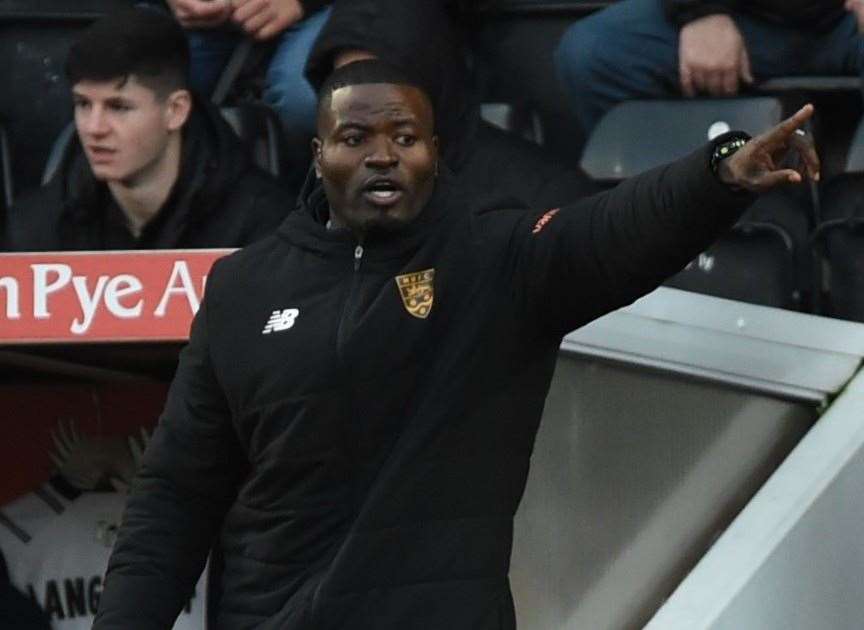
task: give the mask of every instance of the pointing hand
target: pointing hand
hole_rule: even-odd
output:
[[[800,129],[814,114],[814,106],[807,104],[793,115],[768,131],[753,138],[730,157],[721,161],[718,172],[720,179],[731,186],[758,193],[765,192],[785,183],[800,183],[806,176],[815,181],[819,180],[820,162],[812,138]],[[780,166],[789,159],[798,157],[796,168],[784,168]]]

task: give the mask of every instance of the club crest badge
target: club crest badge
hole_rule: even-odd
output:
[[[404,306],[408,313],[417,318],[426,319],[432,308],[434,300],[434,269],[428,269],[412,273],[396,276],[395,280]]]

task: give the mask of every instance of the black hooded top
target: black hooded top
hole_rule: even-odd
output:
[[[161,417],[132,490],[109,566],[94,630],[155,630],[169,627],[196,582],[215,539],[222,569],[211,577],[220,593],[212,627],[234,630],[514,630],[515,620],[508,579],[514,515],[525,487],[534,438],[563,334],[648,292],[687,263],[737,218],[752,197],[733,193],[709,171],[710,146],[684,159],[630,180],[610,191],[551,211],[504,210],[476,212],[445,169],[425,210],[404,231],[367,236],[360,246],[349,230],[327,230],[328,201],[320,186],[313,187],[275,235],[216,262]]]
[[[573,201],[595,191],[581,173],[559,165],[555,158],[536,145],[483,122],[480,118],[480,98],[473,86],[468,68],[465,30],[465,2],[441,0],[343,0],[334,4],[329,18],[311,51],[306,68],[306,75],[312,85],[319,87],[332,70],[333,60],[339,51],[351,49],[366,50],[412,76],[429,94],[436,112],[436,132],[439,138],[442,158],[471,193],[476,207],[482,209],[505,208],[547,208]]]
[[[47,185],[21,198],[9,211],[6,231],[7,249],[12,251],[112,250],[241,247],[273,232],[293,207],[295,197],[274,179],[256,167],[239,139],[215,108],[202,101],[196,101],[183,133],[180,173],[166,202],[137,239],[129,232],[124,215],[105,184],[95,179],[77,138],[60,170]]]

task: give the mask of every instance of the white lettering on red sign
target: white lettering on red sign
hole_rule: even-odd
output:
[[[51,317],[47,306],[48,296],[58,291],[69,283],[72,277],[72,273],[70,265],[49,263],[50,264],[35,264],[30,266],[33,271],[34,285],[33,316],[38,319],[47,319]],[[52,273],[56,275],[49,284],[48,277]]]
[[[187,336],[191,319],[199,310],[211,264],[231,250],[178,250],[161,252],[51,253],[0,254],[0,266],[5,274],[0,277],[0,343],[21,343],[57,340],[143,340],[147,339],[180,340]]]
[[[20,302],[20,288],[16,279],[12,277],[4,277],[0,279],[0,289],[5,289],[6,303],[6,319],[21,319]]]
[[[200,303],[195,291],[194,286],[189,272],[188,265],[183,261],[175,261],[170,278],[158,306],[154,312],[155,317],[164,317],[166,314],[168,303],[172,296],[179,294],[186,297],[189,307],[193,315],[197,313]],[[179,279],[180,284],[177,283]]]
[[[109,283],[106,289],[105,301],[108,308],[111,313],[120,318],[127,319],[140,317],[143,307],[143,299],[139,299],[133,306],[123,306],[121,299],[141,292],[143,288],[143,284],[137,277],[130,274],[121,274],[112,279]]]

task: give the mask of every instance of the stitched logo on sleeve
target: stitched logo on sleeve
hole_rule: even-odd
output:
[[[280,332],[292,328],[299,314],[299,309],[290,308],[281,310],[274,310],[268,320],[262,332],[263,336],[275,332]]]
[[[423,319],[427,318],[432,308],[434,300],[434,282],[435,268],[396,276],[395,280],[404,306],[408,313],[417,318]]]
[[[554,208],[544,213],[537,221],[534,226],[532,230],[532,234],[538,234],[551,220],[555,215],[559,212],[560,208]]]

